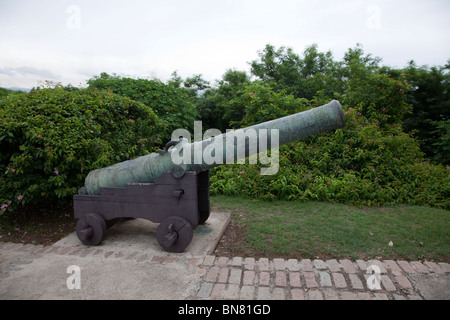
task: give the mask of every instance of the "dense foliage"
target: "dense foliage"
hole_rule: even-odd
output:
[[[343,129],[318,135],[280,148],[280,168],[277,174],[270,176],[259,175],[262,165],[225,165],[211,170],[211,193],[216,194],[242,195],[260,199],[317,200],[362,205],[378,205],[402,203],[450,208],[450,101],[449,97],[450,63],[442,67],[416,66],[413,61],[404,69],[395,69],[381,65],[381,59],[365,53],[360,45],[348,50],[341,61],[335,60],[331,52],[319,52],[316,45],[310,46],[300,56],[291,48],[267,46],[259,53],[258,59],[250,62],[251,72],[229,70],[212,86],[198,74],[183,80],[175,71],[167,84],[158,80],[136,79],[103,73],[89,80],[87,89],[68,87],[43,88],[27,93],[15,94],[8,90],[0,90],[0,207],[0,214],[24,203],[40,204],[45,201],[71,199],[90,170],[126,160],[153,151],[167,142],[173,130],[179,128],[192,129],[194,120],[203,120],[203,129],[216,128],[225,133],[225,129],[244,127],[316,107],[337,99],[344,108],[347,125]]]
[[[198,120],[198,115],[196,107],[192,101],[192,99],[187,92],[171,85],[167,85],[158,80],[138,79],[128,78],[115,75],[113,76],[103,73],[99,77],[95,77],[87,81],[90,88],[107,89],[119,95],[127,97],[144,104],[152,109],[163,123],[162,130],[159,135],[165,142],[169,141],[172,132],[176,129],[183,128],[187,129],[192,128],[195,120]]]
[[[52,88],[42,88],[27,94],[8,96],[0,101],[0,151],[0,204],[2,208],[0,214],[15,207],[19,204],[39,204],[58,199],[70,199],[84,183],[85,176],[91,170],[148,153],[158,141],[154,141],[151,137],[157,132],[157,116],[149,107],[124,97],[105,91],[83,89],[69,91],[59,86]]]
[[[366,205],[406,203],[450,208],[450,184],[449,169],[439,164],[431,164],[419,147],[427,143],[434,148],[434,160],[440,160],[444,164],[448,163],[449,138],[448,75],[440,77],[432,76],[437,69],[420,68],[423,77],[416,76],[428,86],[417,84],[419,80],[409,81],[408,75],[413,72],[411,64],[406,70],[396,70],[380,66],[380,59],[365,54],[360,46],[349,50],[342,61],[335,61],[330,53],[319,53],[316,46],[307,48],[302,59],[290,49],[283,48],[277,49],[269,45],[259,54],[261,59],[251,62],[252,74],[258,78],[254,81],[241,81],[232,94],[223,94],[222,84],[218,89],[211,89],[204,97],[210,104],[219,100],[223,111],[223,119],[227,119],[232,127],[246,126],[276,118],[324,104],[335,98],[342,103],[347,119],[346,127],[333,133],[326,133],[280,148],[280,170],[275,176],[259,176],[259,166],[223,166],[213,170],[211,190],[215,194],[244,195],[257,198],[295,200],[308,199]],[[422,107],[432,113],[441,120],[434,122],[439,130],[428,132],[425,128],[415,136],[405,133],[403,126],[406,121],[428,123],[433,120],[419,112],[424,117],[414,116],[418,101],[422,101]],[[442,92],[430,100],[439,107],[433,109],[420,98],[425,92],[431,94],[436,85]],[[427,77],[437,78],[435,85],[426,82]],[[227,118],[227,113],[242,116],[233,118]],[[230,70],[225,76],[239,73]],[[226,88],[231,86],[225,81]]]
[[[408,96],[408,103],[412,105],[413,112],[407,115],[403,124],[404,128],[406,132],[413,132],[420,142],[421,148],[428,157],[439,163],[450,165],[450,71],[450,61],[446,66],[428,68],[426,67],[418,67],[412,60],[408,66],[403,71],[411,86],[411,92]]]
[[[413,134],[420,144],[422,151],[436,163],[450,165],[450,60],[443,66],[432,67],[424,66],[418,67],[413,60],[405,69],[395,69],[380,65],[381,59],[365,53],[360,45],[347,51],[342,61],[336,61],[330,52],[320,53],[315,45],[308,47],[300,58],[291,48],[282,47],[277,49],[268,44],[259,54],[259,59],[251,62],[251,73],[272,87],[277,93],[283,90],[299,98],[314,99],[318,96],[339,99],[343,104],[359,108],[363,115],[379,120],[382,128],[385,123],[400,123],[405,131]]]
[[[440,165],[432,165],[424,159],[417,142],[396,126],[388,131],[382,130],[376,122],[370,122],[355,109],[346,109],[346,128],[319,135],[280,148],[280,170],[275,176],[260,176],[260,168],[268,165],[244,165],[222,166],[214,169],[211,181],[211,190],[212,194],[243,195],[257,199],[314,200],[337,202],[358,205],[381,205],[405,203],[450,208],[450,182],[448,169]]]

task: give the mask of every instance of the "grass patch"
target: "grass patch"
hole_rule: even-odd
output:
[[[450,211],[441,209],[415,206],[401,206],[374,208],[359,208],[347,205],[319,202],[294,202],[280,201],[272,202],[224,196],[213,196],[210,201],[214,210],[230,211],[235,224],[245,230],[238,243],[229,244],[235,248],[233,253],[237,255],[236,248],[245,248],[245,254],[250,252],[256,256],[295,258],[331,258],[370,259],[375,258],[384,259],[427,260],[450,261]]]

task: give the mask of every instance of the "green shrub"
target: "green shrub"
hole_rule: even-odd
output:
[[[346,114],[346,128],[321,134],[280,148],[280,168],[278,174],[271,176],[260,176],[259,165],[223,165],[212,170],[211,187],[211,194],[244,195],[252,198],[290,200],[314,200],[335,202],[359,205],[388,205],[402,203],[450,208],[450,181],[449,170],[440,165],[433,165],[423,160],[423,156],[416,141],[402,131],[401,126],[393,125],[388,129],[381,130],[377,122],[370,122],[357,109],[347,109]]]
[[[140,102],[153,109],[156,114],[163,123],[160,135],[165,143],[170,140],[172,132],[176,129],[182,128],[188,130],[193,127],[194,123],[198,116],[197,109],[187,91],[181,88],[177,88],[171,85],[167,85],[158,80],[136,79],[117,76],[111,76],[103,72],[99,77],[91,78],[88,82],[90,88],[107,89],[115,93],[132,99],[136,101]]]
[[[305,110],[309,100],[302,98],[296,98],[292,95],[286,94],[286,91],[276,92],[267,84],[259,81],[255,81],[247,85],[237,92],[236,96],[224,105],[226,111],[229,112],[239,113],[241,117],[241,121],[231,121],[230,124],[233,127],[245,127],[282,117]]]
[[[9,96],[10,94],[11,96],[13,91],[3,88],[0,88],[0,98]]]
[[[403,131],[402,120],[410,109],[406,95],[411,89],[403,73],[387,75],[378,65],[378,60],[364,55],[360,47],[346,53],[341,74],[347,78],[341,92],[330,94],[329,90],[323,89],[316,91],[311,100],[296,97],[289,93],[295,84],[288,64],[279,70],[286,78],[276,80],[277,72],[271,73],[273,55],[266,56],[261,66],[267,66],[259,77],[263,80],[244,84],[235,95],[223,105],[230,110],[240,110],[241,120],[233,123],[238,126],[247,126],[326,104],[333,98],[338,98],[346,111],[346,127],[337,131],[324,133],[280,148],[280,171],[274,176],[260,176],[260,166],[240,165],[225,165],[212,170],[211,187],[212,194],[243,195],[254,198],[293,200],[318,200],[360,205],[383,205],[403,203],[450,208],[450,184],[449,169],[439,165],[433,165],[426,161],[417,141]],[[439,126],[441,139],[434,144],[447,143],[446,125],[443,121]],[[282,59],[282,64],[296,60],[289,50],[289,60]],[[288,79],[293,86],[278,86]],[[299,65],[300,72],[305,67]]]
[[[0,147],[2,151],[0,157],[0,204],[2,208],[10,210],[19,204],[36,204],[57,199],[69,199],[84,183],[84,179],[89,171],[148,153],[161,142],[156,138],[158,120],[151,108],[127,98],[105,91],[84,89],[68,91],[57,85],[54,89],[39,89],[27,94],[12,96],[0,101]]]

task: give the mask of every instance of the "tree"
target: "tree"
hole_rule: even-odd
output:
[[[390,72],[390,68],[383,68],[379,66],[381,59],[370,55],[365,55],[363,50],[359,44],[356,48],[348,50],[344,57],[343,73],[347,79],[344,92],[342,96],[342,102],[352,107],[357,107],[361,113],[367,117],[370,121],[379,121],[381,129],[388,129],[388,126],[394,124],[401,124],[405,115],[411,110],[406,95],[410,87],[404,75],[400,75]]]
[[[303,98],[296,98],[292,95],[287,94],[284,90],[280,92],[275,92],[269,84],[259,81],[255,81],[248,84],[238,91],[235,97],[227,102],[226,107],[227,110],[242,110],[242,115],[240,120],[236,121],[231,121],[230,125],[234,128],[247,127],[256,124],[279,118],[305,110],[309,107],[308,100]]]
[[[411,92],[407,95],[408,101],[412,106],[413,112],[407,115],[403,125],[406,131],[414,134],[420,142],[421,148],[428,156],[438,162],[449,165],[450,163],[450,152],[448,142],[450,139],[450,61],[444,66],[438,66],[432,67],[424,66],[418,67],[414,61],[411,61],[405,69],[397,71],[403,73],[411,86]]]
[[[435,206],[449,208],[450,187],[448,170],[441,165],[430,164],[424,157],[416,140],[410,135],[404,132],[402,126],[410,114],[416,93],[420,93],[406,72],[381,65],[381,59],[365,53],[360,44],[347,51],[342,61],[335,61],[331,52],[324,53],[318,52],[316,44],[305,49],[302,56],[296,54],[292,49],[283,47],[278,49],[271,45],[259,52],[259,59],[251,62],[251,72],[258,80],[246,82],[240,82],[240,86],[230,86],[222,82],[216,92],[222,91],[220,106],[225,110],[223,118],[229,121],[233,127],[247,126],[327,103],[332,99],[338,99],[343,106],[346,118],[346,127],[335,132],[329,132],[280,148],[280,165],[283,169],[273,176],[260,176],[258,166],[221,166],[212,170],[211,192],[253,197],[259,199],[281,199],[292,200],[301,199],[329,201],[368,205],[403,203]],[[435,149],[439,148],[444,159],[450,148],[449,124],[442,112],[448,110],[448,78],[434,70],[433,75],[420,76],[430,87],[420,86],[426,93],[427,102],[442,113],[433,122],[431,134],[436,138],[428,144]],[[440,94],[430,95],[432,90],[439,90]]]
[[[281,47],[276,50],[274,46],[267,44],[265,49],[259,52],[259,60],[255,60],[250,63],[251,67],[251,72],[262,81],[268,83],[277,91],[286,90],[287,94],[292,94],[298,98],[312,99],[318,91],[323,90],[325,94],[332,97],[337,92],[342,92],[343,88],[343,78],[341,70],[341,63],[334,62],[332,52],[320,53],[316,44],[306,48],[302,58],[294,52],[292,48]]]
[[[209,88],[204,91],[201,97],[198,101],[198,106],[200,115],[203,122],[203,129],[215,128],[220,130],[223,132],[230,127],[230,123],[242,120],[244,113],[244,105],[235,105],[231,106],[228,102],[236,97],[245,86],[251,83],[249,75],[243,71],[229,69],[226,71],[221,80],[217,81],[217,86],[213,88]]]

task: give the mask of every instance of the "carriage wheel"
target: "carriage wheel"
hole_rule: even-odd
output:
[[[76,227],[76,232],[78,237],[83,244],[88,245],[98,245],[102,240],[106,232],[106,223],[104,219],[99,215],[94,213],[90,213],[81,217],[78,221]]]
[[[157,228],[156,233],[158,242],[166,251],[175,253],[179,253],[183,252],[185,248],[189,245],[192,239],[193,235],[193,230],[191,224],[185,219],[181,217],[177,216],[171,216],[162,221]]]

